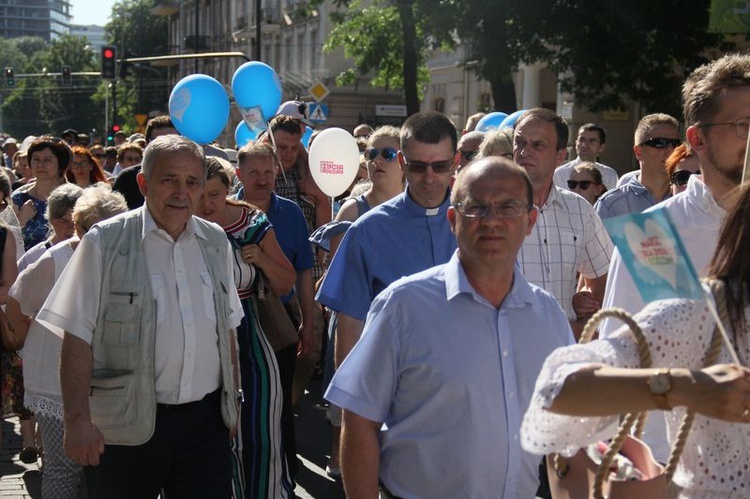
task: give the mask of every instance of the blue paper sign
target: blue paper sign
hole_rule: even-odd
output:
[[[663,210],[656,210],[645,213],[636,213],[609,219],[603,221],[614,243],[617,247],[642,297],[645,302],[676,297],[701,300],[704,296],[697,274],[678,234],[667,213]]]

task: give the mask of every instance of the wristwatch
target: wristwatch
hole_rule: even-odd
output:
[[[656,405],[661,410],[670,410],[673,408],[668,404],[667,395],[672,387],[672,377],[669,368],[663,368],[656,371],[648,380],[648,385]]]

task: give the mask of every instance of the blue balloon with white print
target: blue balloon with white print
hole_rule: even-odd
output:
[[[208,144],[212,142],[220,135],[227,123],[229,117],[230,107],[228,96],[226,91],[222,84],[212,77],[202,74],[193,74],[182,79],[176,84],[171,93],[169,100],[169,114],[175,127],[180,134],[200,144]]]

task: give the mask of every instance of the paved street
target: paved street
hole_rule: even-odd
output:
[[[330,454],[330,427],[324,419],[324,412],[321,408],[319,381],[311,381],[310,390],[300,401],[296,418],[298,453],[303,465],[297,478],[298,485],[295,491],[298,497],[305,499],[341,499],[345,497],[341,485],[326,476],[325,469]],[[41,498],[40,481],[40,473],[36,465],[26,465],[17,458],[21,448],[20,428],[17,417],[2,422],[2,443],[0,449],[0,499],[14,499]]]

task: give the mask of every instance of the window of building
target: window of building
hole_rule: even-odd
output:
[[[441,97],[439,97],[434,100],[433,107],[433,109],[438,112],[444,113],[445,111],[445,99]]]

